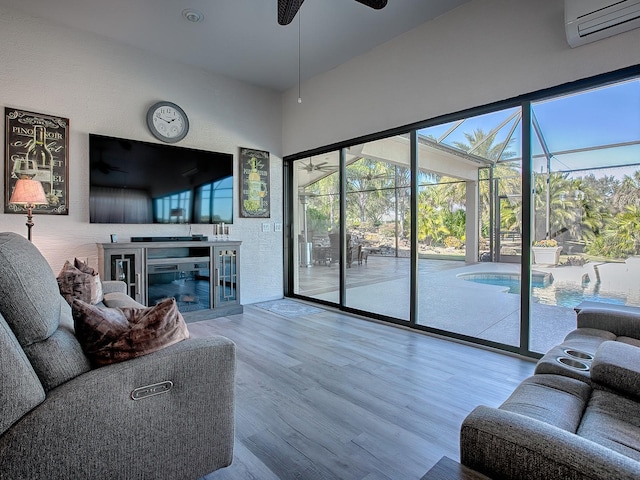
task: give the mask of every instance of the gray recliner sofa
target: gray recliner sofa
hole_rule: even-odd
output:
[[[235,344],[222,336],[185,340],[148,355],[98,368],[92,368],[74,334],[71,308],[60,294],[54,273],[38,249],[20,235],[0,232],[0,406],[0,480],[101,479],[195,479],[232,463],[234,441],[234,404]],[[119,294],[113,300],[128,301]]]
[[[591,378],[589,365],[601,344],[607,341],[614,341],[640,347],[640,308],[634,307],[601,304],[596,305],[588,301],[591,305],[578,309],[577,320],[577,328],[568,334],[562,343],[549,350],[538,362],[535,369],[535,373],[550,373],[568,376],[589,382]],[[563,362],[573,363],[574,368],[567,367]],[[580,369],[580,363],[585,364]]]
[[[617,310],[611,307],[581,309],[577,317],[578,328],[568,335],[563,343],[552,349],[539,361],[533,376],[523,381],[498,409],[480,405],[468,415],[462,424],[460,437],[461,463],[494,479],[603,479],[640,479],[640,328],[640,309]]]

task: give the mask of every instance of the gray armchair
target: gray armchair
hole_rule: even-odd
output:
[[[223,337],[188,339],[154,353],[131,360],[93,369],[75,337],[70,307],[60,295],[54,274],[39,250],[21,236],[11,233],[0,233],[0,406],[0,479],[80,479],[195,479],[230,464],[233,456],[234,414],[235,344]]]

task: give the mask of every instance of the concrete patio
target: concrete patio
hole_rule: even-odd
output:
[[[519,274],[520,265],[511,263],[488,263],[466,264],[462,261],[421,259],[419,263],[418,288],[418,324],[514,346],[518,346],[520,331],[520,295],[508,293],[509,287],[477,283],[460,278],[465,274]],[[552,273],[554,280],[552,286],[542,290],[534,289],[534,300],[531,305],[531,350],[542,353],[561,342],[565,335],[575,328],[575,313],[573,307],[582,300],[556,305],[564,289],[580,290],[588,300],[594,300],[593,294],[612,292],[625,300],[627,305],[640,305],[640,261],[634,258],[622,264],[604,263],[587,264],[581,267],[534,267],[535,271]],[[368,262],[358,266],[356,261],[347,271],[346,306],[364,311],[409,321],[409,258],[369,256]],[[299,268],[299,287],[295,293],[338,304],[339,267],[335,264],[330,267],[317,265]],[[543,297],[538,301],[535,294]]]

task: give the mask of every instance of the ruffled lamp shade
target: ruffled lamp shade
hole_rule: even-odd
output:
[[[27,215],[28,239],[31,240],[31,230],[34,224],[32,217],[32,210],[35,205],[44,205],[48,204],[42,185],[39,181],[31,179],[23,179],[17,179],[13,192],[9,201],[10,204],[21,205],[25,206],[27,209]]]

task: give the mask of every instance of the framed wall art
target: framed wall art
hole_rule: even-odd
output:
[[[270,161],[269,152],[246,148],[240,148],[240,216],[247,218],[270,218],[270,178],[269,174],[270,166]]]
[[[27,178],[39,181],[43,188],[48,203],[33,207],[34,213],[68,215],[68,167],[69,119],[48,115],[24,111],[5,107],[5,213],[23,213],[27,208],[21,205],[10,205],[9,201],[17,180],[21,178]]]

